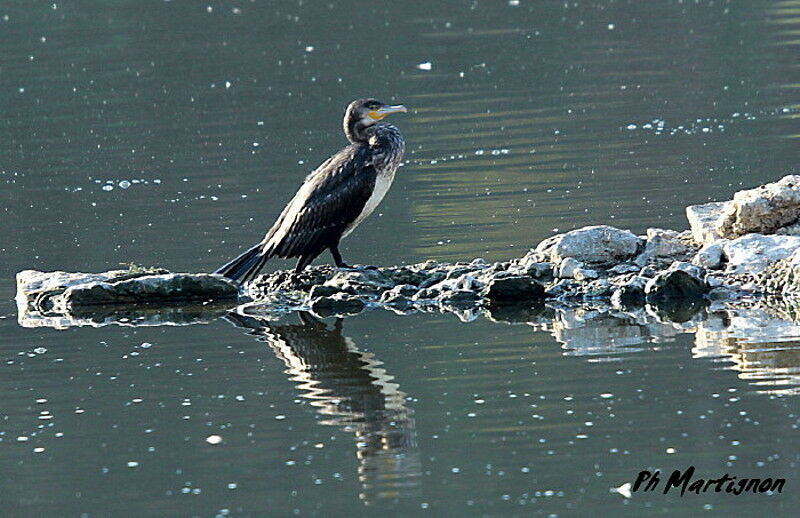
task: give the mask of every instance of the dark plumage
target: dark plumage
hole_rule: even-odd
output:
[[[347,108],[343,123],[344,132],[351,143],[327,160],[308,176],[301,187],[279,216],[262,241],[215,272],[243,282],[253,279],[271,257],[299,257],[295,271],[301,271],[326,249],[331,251],[335,264],[339,267],[347,267],[338,250],[339,242],[373,211],[390,187],[404,151],[404,140],[396,127],[382,121],[388,114],[407,111],[402,105],[388,106],[374,99],[361,99],[352,102]]]

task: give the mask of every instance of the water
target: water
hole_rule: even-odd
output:
[[[728,516],[770,512],[787,516],[798,504],[797,328],[788,321],[759,315],[695,316],[680,324],[667,318],[547,311],[513,324],[482,317],[466,324],[451,315],[369,312],[340,322],[290,314],[275,322],[210,318],[197,325],[52,329],[17,326],[13,274],[24,268],[100,271],[126,261],[192,271],[212,269],[261,237],[306,173],[343,144],[340,115],[351,98],[367,94],[409,106],[411,113],[394,117],[408,141],[407,161],[380,209],[343,245],[345,261],[372,264],[515,257],[546,236],[588,224],[609,223],[641,233],[651,226],[685,229],[684,206],[717,198],[794,172],[798,159],[797,2],[440,2],[428,4],[216,2],[7,2],[0,6],[0,97],[4,108],[0,144],[0,328],[0,395],[0,463],[13,476],[3,478],[0,500],[8,516],[51,515],[397,515],[695,515],[702,511]],[[684,469],[693,464],[702,476],[785,477],[788,486],[781,495],[671,495],[635,493],[630,500],[610,491],[649,468]]]

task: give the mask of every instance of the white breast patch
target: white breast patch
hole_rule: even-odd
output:
[[[374,189],[371,195],[367,201],[362,211],[358,216],[347,228],[341,237],[343,238],[347,236],[367,217],[371,214],[380,203],[385,196],[392,184],[395,176],[394,171],[390,173],[380,173],[377,175]]]

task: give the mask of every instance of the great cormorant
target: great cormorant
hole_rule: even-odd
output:
[[[391,114],[406,111],[403,105],[387,105],[374,99],[361,99],[351,102],[346,110],[343,121],[344,134],[351,143],[329,158],[307,177],[298,191],[260,242],[216,271],[229,278],[243,282],[253,279],[271,257],[299,257],[294,271],[300,272],[326,249],[330,250],[337,267],[346,268],[338,248],[340,240],[348,235],[376,208],[392,184],[396,170],[404,153],[405,143],[398,128],[381,120]]]

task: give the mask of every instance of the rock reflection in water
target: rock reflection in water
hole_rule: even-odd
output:
[[[731,309],[723,313],[712,314],[699,326],[695,336],[695,345],[692,352],[694,358],[710,358],[732,363],[732,368],[739,371],[739,377],[758,387],[757,392],[781,395],[800,395],[800,323],[779,316],[780,308],[751,308],[749,309]]]
[[[601,305],[595,307],[555,308],[552,314],[527,321],[534,329],[550,333],[562,346],[565,355],[604,357],[608,359],[620,359],[619,354],[642,351],[647,344],[671,341],[679,334],[692,332],[695,336],[692,354],[694,358],[726,363],[739,373],[739,377],[756,387],[756,392],[783,395],[800,395],[800,323],[797,319],[797,307],[784,305],[765,307],[698,309],[690,316],[684,312],[667,314],[650,306],[629,311]],[[671,320],[677,313],[681,318]]]
[[[405,395],[372,353],[360,351],[350,338],[342,335],[342,318],[337,319],[331,328],[307,313],[299,313],[301,324],[281,324],[250,316],[232,314],[225,317],[237,326],[251,329],[250,333],[268,344],[287,367],[286,372],[304,393],[321,417],[320,424],[339,427],[355,435],[356,453],[359,460],[358,476],[362,486],[361,498],[367,505],[386,498],[406,498],[418,492],[421,474],[421,465],[412,410],[406,406]]]

